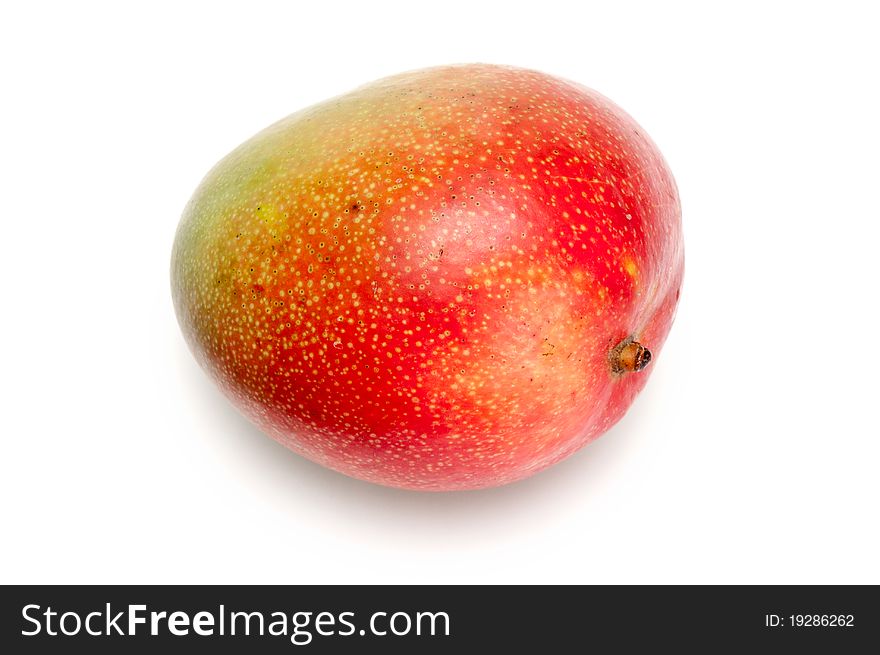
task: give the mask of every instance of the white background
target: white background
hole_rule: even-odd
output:
[[[871,3],[737,3],[722,11],[713,3],[407,2],[188,3],[23,3],[0,10],[0,237],[2,277],[2,413],[0,582],[278,582],[880,583],[880,446],[877,324],[880,194],[877,16],[869,15]],[[659,144],[679,182],[683,204],[688,266],[678,319],[647,388],[618,427],[577,455],[530,480],[491,491],[436,495],[396,491],[345,478],[295,456],[259,433],[226,402],[187,351],[172,310],[168,280],[171,243],[182,208],[205,172],[234,146],[285,114],[385,75],[429,65],[476,61],[522,65],[577,80],[608,95],[633,115]]]

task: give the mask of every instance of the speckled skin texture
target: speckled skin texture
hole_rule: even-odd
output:
[[[418,490],[471,489],[508,483],[532,474],[570,455],[605,431],[622,416],[653,370],[673,319],[684,267],[679,202],[674,180],[656,147],[627,114],[593,90],[534,71],[484,65],[433,68],[391,77],[294,114],[253,137],[221,161],[202,182],[183,214],[172,253],[172,289],[177,315],[192,351],[238,408],[275,439],[304,456],[349,475],[382,484]],[[608,353],[626,338],[633,338],[653,352],[653,362],[641,372],[613,373]]]

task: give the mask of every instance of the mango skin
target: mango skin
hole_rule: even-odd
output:
[[[574,453],[618,421],[647,381],[673,320],[683,273],[680,203],[674,179],[655,145],[628,115],[594,90],[534,71],[487,65],[463,65],[414,71],[381,80],[286,117],[242,144],[209,172],[184,210],[173,248],[171,273],[174,307],[191,351],[234,404],[266,433],[301,455],[350,476],[400,488],[441,491],[489,487],[522,479]],[[609,366],[609,352],[627,338],[637,339],[653,353],[653,364],[638,373],[618,373]]]

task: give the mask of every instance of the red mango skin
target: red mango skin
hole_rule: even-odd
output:
[[[576,452],[619,420],[647,381],[673,320],[684,269],[679,199],[674,179],[655,145],[630,116],[594,90],[535,71],[488,65],[463,65],[415,71],[384,79],[289,116],[250,139],[221,161],[205,178],[184,211],[172,252],[172,292],[178,319],[193,354],[238,408],[270,436],[301,455],[353,477],[400,488],[437,491],[489,488],[527,477]],[[652,351],[652,364],[638,372],[615,372],[609,362],[613,348],[630,338]]]

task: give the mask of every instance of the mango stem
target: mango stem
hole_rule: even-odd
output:
[[[638,342],[628,338],[623,341],[614,348],[609,354],[609,359],[612,372],[619,374],[631,372],[637,372],[642,370],[652,361],[652,355],[650,351]]]

